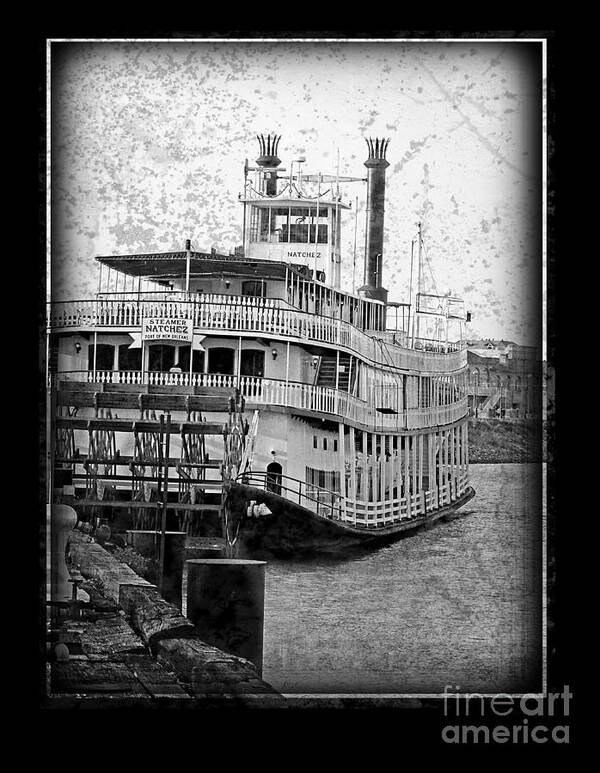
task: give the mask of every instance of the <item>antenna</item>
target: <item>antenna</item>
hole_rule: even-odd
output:
[[[358,214],[358,195],[355,200],[355,225],[354,238],[353,261],[352,286],[353,293],[355,293],[355,276],[356,258],[357,236]]]
[[[248,192],[248,173],[249,169],[248,160],[246,157],[244,165],[244,190],[243,195],[244,199],[243,204],[243,222],[242,245],[242,252],[245,257],[245,251],[246,240],[246,218],[247,206],[246,199]]]
[[[315,280],[317,275],[317,265],[318,243],[319,221],[319,208],[321,192],[321,176],[319,172],[318,188],[318,192],[316,204],[315,236]]]

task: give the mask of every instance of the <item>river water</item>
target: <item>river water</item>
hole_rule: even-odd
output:
[[[462,509],[460,518],[384,547],[345,559],[270,560],[266,569],[266,598],[263,678],[283,694],[438,694],[449,684],[449,692],[529,692],[541,689],[542,630],[541,567],[541,466],[534,464],[471,465],[471,477],[477,495]]]

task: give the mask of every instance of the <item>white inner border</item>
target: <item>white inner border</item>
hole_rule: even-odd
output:
[[[547,120],[547,38],[343,38],[287,38],[50,38],[46,40],[46,123],[47,160],[46,167],[46,215],[47,303],[51,301],[51,73],[51,43],[107,43],[277,43],[422,43],[426,42],[447,43],[463,42],[494,43],[502,42],[521,43],[542,43],[542,97],[541,112],[542,134],[542,361],[546,362],[547,352]],[[546,696],[547,692],[547,516],[546,508],[547,486],[547,468],[542,462],[542,692],[530,695]],[[311,694],[282,693],[283,697],[323,699],[328,698],[367,698],[394,699],[447,698],[454,697],[456,693],[365,694],[351,693]],[[542,374],[542,422],[547,420],[547,394],[545,365]],[[47,539],[47,574],[49,583],[50,561],[50,539]],[[46,441],[47,458],[50,462],[50,433],[48,430]],[[479,697],[494,697],[501,693],[477,693]],[[48,389],[47,409],[48,413],[47,426],[49,430],[50,398]],[[52,474],[49,468],[49,502],[51,497]],[[514,693],[509,695],[515,699],[530,694]],[[48,357],[46,361],[46,383],[49,384]],[[542,450],[546,452],[546,441],[544,437]],[[467,697],[469,693],[462,693],[458,696]],[[47,533],[49,537],[49,517]],[[46,350],[48,355],[48,339]]]

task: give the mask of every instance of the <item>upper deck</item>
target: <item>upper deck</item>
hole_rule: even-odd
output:
[[[200,335],[231,333],[243,337],[266,336],[273,339],[304,344],[310,342],[342,350],[376,366],[418,373],[452,373],[466,368],[467,350],[462,343],[443,343],[417,338],[409,340],[407,332],[400,330],[376,330],[362,329],[339,317],[301,311],[282,299],[210,294],[199,294],[185,299],[176,293],[154,294],[150,298],[123,292],[112,297],[50,303],[48,323],[51,332],[124,332],[141,335],[143,320],[147,318],[191,320],[194,333]]]
[[[260,153],[256,168],[245,165],[244,192],[238,196],[244,208],[243,244],[230,255],[192,251],[189,239],[184,251],[96,257],[99,273],[96,297],[50,303],[47,325],[52,333],[128,333],[136,340],[169,340],[169,330],[184,329],[187,342],[193,345],[195,336],[211,336],[270,339],[333,350],[352,356],[378,370],[420,375],[453,374],[466,369],[467,357],[462,327],[465,319],[461,301],[447,296],[427,296],[412,289],[412,263],[408,303],[388,302],[388,292],[382,284],[383,216],[386,141],[368,140],[367,178],[303,174],[301,168],[292,169],[304,159],[292,161],[287,175],[277,155],[279,137],[259,135]],[[341,213],[352,208],[342,200],[339,184],[348,181],[367,182],[367,221],[363,286],[356,292],[341,290]],[[147,320],[154,320],[152,335],[148,334]]]

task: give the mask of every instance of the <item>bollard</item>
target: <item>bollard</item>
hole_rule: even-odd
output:
[[[195,625],[198,635],[207,643],[248,660],[255,664],[258,674],[262,676],[265,573],[266,562],[240,559],[193,559],[186,561],[187,579],[186,616]]]
[[[187,618],[187,582],[188,564],[191,559],[204,559],[208,558],[217,559],[225,556],[225,546],[217,544],[207,544],[200,547],[186,547],[185,556],[186,559],[184,563],[182,585],[182,605],[181,610],[183,615]]]
[[[64,504],[52,504],[51,513],[51,601],[67,602],[72,600],[73,594],[73,588],[70,582],[70,575],[66,562],[66,549],[69,535],[77,523],[77,515],[74,509]]]
[[[186,537],[186,532],[168,531],[165,534],[165,562],[163,580],[163,586],[160,591],[163,598],[181,609],[182,599],[182,584]],[[127,538],[127,544],[143,556],[148,558],[155,559],[158,563],[161,533],[153,530],[129,530],[126,532]]]

